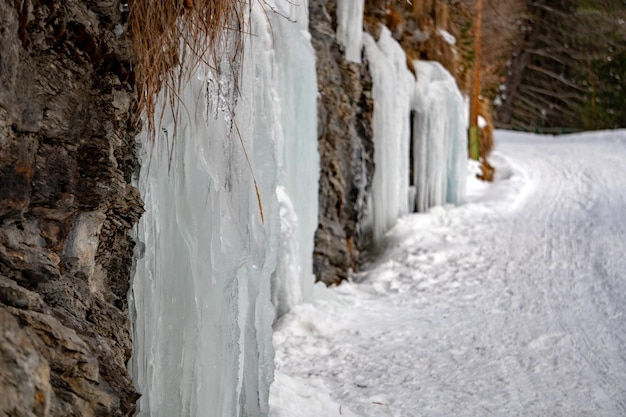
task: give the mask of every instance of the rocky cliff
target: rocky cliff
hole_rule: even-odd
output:
[[[328,284],[337,284],[348,277],[349,270],[358,268],[360,254],[371,242],[362,224],[365,214],[367,196],[374,170],[373,156],[374,148],[371,122],[373,109],[371,94],[371,80],[366,64],[353,63],[346,60],[336,37],[337,24],[336,17],[337,3],[333,0],[312,0],[310,4],[310,30],[316,54],[319,92],[318,105],[318,136],[321,167],[319,191],[319,226],[315,236],[314,269],[317,279]]]
[[[372,248],[372,234],[367,222],[368,199],[375,169],[374,157],[372,81],[366,56],[357,63],[349,62],[337,38],[337,17],[338,5],[336,0],[311,0],[309,5],[312,42],[316,52],[318,84],[320,92],[318,102],[318,135],[321,166],[319,194],[319,226],[315,238],[314,268],[317,279],[328,284],[337,284],[348,277],[350,269],[357,270],[365,252]],[[455,36],[466,41],[467,33],[461,34],[461,24],[467,21],[460,3],[450,8],[447,2],[433,0],[402,3],[386,0],[364,0],[364,30],[377,39],[383,25],[387,26],[406,54],[408,68],[415,72],[412,62],[417,59],[438,60],[456,77],[460,86],[464,84],[469,64],[462,45],[455,47]]]
[[[134,138],[137,131],[130,109],[134,101],[128,37],[124,32],[124,15],[118,1],[59,0],[7,0],[0,4],[0,414],[15,416],[62,416],[133,415],[136,397],[126,367],[131,351],[130,326],[127,311],[127,300],[133,243],[128,239],[128,231],[142,214],[142,203],[136,190],[129,185],[135,167]]]

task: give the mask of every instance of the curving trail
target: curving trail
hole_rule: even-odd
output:
[[[568,416],[626,416],[626,131],[618,131],[553,138],[497,131],[497,152],[492,156],[499,173],[495,185],[484,185],[470,178],[468,201],[464,206],[440,208],[402,219],[389,235],[387,249],[369,269],[356,275],[354,282],[329,291],[319,290],[319,301],[298,307],[279,322],[275,334],[277,378],[272,390],[272,416]]]

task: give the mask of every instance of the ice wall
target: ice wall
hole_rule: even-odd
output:
[[[313,55],[305,33],[300,32],[302,23],[287,19],[295,2],[264,2],[269,9],[262,10],[259,2],[253,2],[250,35],[246,40],[237,104],[222,87],[231,88],[228,78],[217,77],[202,67],[181,94],[182,102],[178,116],[167,108],[161,119],[160,134],[153,146],[142,140],[142,166],[138,183],[147,210],[136,230],[137,245],[136,268],[131,291],[134,349],[131,365],[134,380],[142,396],[139,401],[139,416],[267,416],[269,388],[273,375],[272,322],[275,316],[274,298],[281,307],[302,298],[300,281],[310,274],[311,249],[316,221],[316,208],[318,164],[315,145],[316,93]],[[256,180],[264,217],[258,202],[253,176]],[[229,106],[236,106],[231,126]],[[220,88],[225,96],[215,97]],[[298,265],[294,270],[283,265]],[[293,297],[275,296],[290,293]]]
[[[380,242],[385,232],[394,225],[398,217],[408,212],[409,186],[409,148],[411,103],[415,87],[415,79],[406,67],[406,57],[401,47],[392,37],[390,32],[386,27],[382,27],[380,38],[377,42],[368,34],[363,33],[363,40],[373,84],[372,93],[374,104],[373,130],[374,136],[374,158],[375,168],[370,195],[368,219],[372,229],[374,242]]]
[[[319,156],[317,142],[317,82],[314,53],[304,24],[307,20],[301,16],[305,3],[299,6],[290,0],[292,19],[298,24],[290,24],[278,15],[272,14],[269,19],[272,26],[275,56],[274,64],[274,111],[278,122],[275,126],[275,134],[278,168],[278,200],[280,205],[281,237],[279,244],[277,269],[272,278],[272,300],[279,316],[285,313],[292,307],[309,299],[315,280],[312,264],[314,236],[318,223]]]
[[[363,46],[363,24],[364,0],[337,0],[337,40],[344,48],[344,56],[349,62],[361,63],[361,54]]]
[[[463,100],[453,77],[442,65],[436,62],[415,61],[414,65],[417,71],[417,84],[412,107],[415,111],[413,138],[414,182],[416,189],[415,208],[419,211],[423,211],[430,207],[447,203],[458,204],[464,199],[467,161],[467,145],[466,122]]]
[[[400,45],[393,39],[389,30],[383,26],[378,42],[367,34],[363,34],[365,53],[373,80],[374,118],[373,123],[375,168],[369,204],[368,225],[372,229],[375,242],[380,242],[385,232],[394,225],[398,217],[416,209],[422,211],[430,207],[447,203],[460,204],[465,194],[467,156],[466,121],[462,97],[454,79],[439,63],[415,61],[416,77],[406,67],[406,57]],[[413,178],[416,189],[411,193],[409,189],[409,142],[413,140]],[[412,133],[410,117],[414,117]]]

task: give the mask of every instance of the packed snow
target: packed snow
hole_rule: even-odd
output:
[[[367,416],[626,416],[626,183],[626,131],[613,131],[561,137],[538,136],[500,131],[496,133],[496,149],[491,160],[498,170],[494,184],[481,183],[472,176],[478,167],[471,165],[465,206],[443,206],[403,218],[386,236],[386,248],[382,256],[344,285],[329,289],[315,288],[317,301],[294,308],[275,325],[276,377],[270,400],[272,417]]]

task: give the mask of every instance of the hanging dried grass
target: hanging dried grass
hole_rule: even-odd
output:
[[[163,106],[170,105],[173,110],[175,123],[179,114],[180,94],[200,63],[206,64],[213,71],[215,80],[227,76],[237,95],[239,82],[239,62],[242,57],[246,10],[250,16],[251,0],[131,0],[130,4],[128,25],[131,32],[134,51],[137,61],[135,65],[135,74],[139,95],[137,110],[139,116],[145,113],[149,141],[154,141],[156,136],[157,95],[162,91],[166,92],[169,101],[163,102]],[[246,160],[250,168],[258,203],[261,221],[264,222],[263,208],[258,186],[246,151],[242,140],[239,136]],[[228,91],[220,91],[221,84],[217,83],[218,91],[213,92],[219,96],[232,94]],[[220,108],[220,110],[229,112],[232,121],[234,108]]]
[[[145,112],[148,136],[154,141],[156,124],[155,119],[157,94],[165,89],[173,109],[178,109],[178,97],[200,62],[210,65],[220,62],[224,59],[222,45],[235,43],[227,59],[237,62],[241,57],[243,50],[243,31],[246,8],[250,7],[250,0],[131,0],[129,6],[129,26],[136,58],[135,71],[136,82],[139,93],[137,109],[138,114]],[[239,65],[231,65],[229,74],[235,86],[238,86]]]

